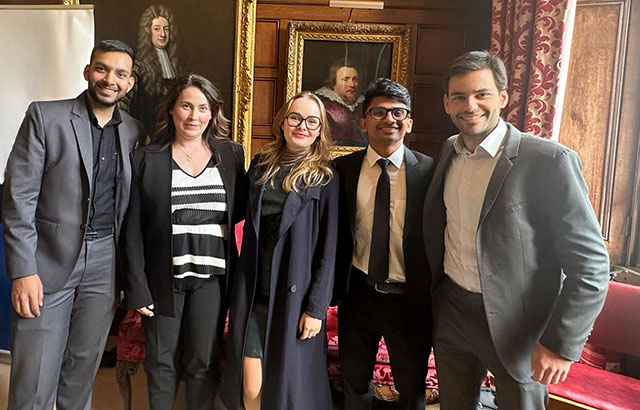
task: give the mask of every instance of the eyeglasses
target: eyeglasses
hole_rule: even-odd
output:
[[[406,108],[398,107],[389,108],[379,107],[372,107],[364,114],[365,118],[367,114],[370,114],[373,119],[380,120],[386,118],[387,114],[391,112],[393,119],[397,121],[401,121],[407,118],[410,112],[410,110]]]
[[[286,116],[287,124],[291,127],[297,127],[304,121],[307,129],[311,131],[315,131],[321,127],[322,123],[319,117],[314,116],[310,116],[303,118],[300,114],[296,113],[290,113]]]

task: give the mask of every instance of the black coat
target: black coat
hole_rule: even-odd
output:
[[[122,264],[125,293],[125,303],[128,310],[155,304],[154,312],[161,315],[175,317],[174,309],[172,261],[171,186],[172,164],[171,147],[146,146],[137,148],[131,155],[132,173],[131,196],[125,221],[121,243],[123,253]],[[216,139],[212,148],[226,192],[229,226],[227,274],[221,283],[221,289],[224,296],[229,282],[229,276],[233,274],[237,257],[234,223],[242,219],[246,197],[246,176],[244,170],[244,153],[241,145],[225,139]]]
[[[272,261],[269,309],[263,367],[262,410],[282,409],[329,410],[331,405],[326,359],[326,326],[313,338],[304,340],[298,339],[298,326],[301,315],[305,312],[316,318],[325,319],[332,293],[337,235],[339,183],[337,173],[327,185],[300,189],[289,193],[283,208],[279,234]],[[228,409],[240,408],[242,401],[242,366],[247,324],[256,292],[258,269],[259,224],[264,186],[254,184],[260,176],[254,162],[249,170],[249,201],[244,231],[242,250],[231,298],[227,362],[223,392],[223,400]]]

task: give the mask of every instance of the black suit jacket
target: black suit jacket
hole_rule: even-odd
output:
[[[154,304],[156,313],[166,316],[174,317],[172,261],[171,189],[172,169],[171,147],[147,146],[136,149],[132,154],[132,178],[130,203],[125,220],[123,236],[120,241],[122,246],[125,295],[127,308],[134,309]],[[229,284],[229,277],[233,273],[238,254],[236,246],[234,224],[243,218],[246,197],[247,185],[244,167],[244,154],[242,146],[229,140],[221,139],[215,141],[212,148],[226,192],[229,226],[227,273],[225,281],[220,284],[224,296]]]
[[[430,276],[423,239],[422,228],[422,213],[425,196],[433,174],[434,162],[432,158],[404,147],[405,152],[406,188],[406,202],[405,221],[403,235],[403,248],[408,295],[425,308],[426,313],[430,308],[429,296]],[[335,163],[340,175],[340,211],[338,252],[336,262],[334,297],[335,302],[344,301],[349,295],[352,256],[355,242],[354,236],[356,220],[356,204],[357,190],[361,167],[366,155],[366,149],[336,159]]]

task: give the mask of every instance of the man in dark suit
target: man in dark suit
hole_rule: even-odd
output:
[[[591,205],[577,154],[559,143],[522,133],[498,117],[508,99],[506,70],[501,60],[485,51],[473,51],[458,57],[449,68],[444,85],[444,108],[461,132],[445,141],[425,203],[424,236],[432,274],[432,295],[434,315],[434,343],[442,409],[475,409],[479,398],[479,387],[489,368],[496,380],[498,406],[507,409],[544,409],[547,400],[546,384],[564,381],[572,361],[578,360],[593,323],[603,304],[607,288],[609,261],[599,225]]]
[[[93,50],[89,63],[83,71],[89,89],[75,99],[32,103],[20,128],[7,163],[3,204],[3,219],[7,274],[12,281],[11,375],[8,409],[52,409],[55,403],[58,410],[83,409],[90,407],[93,380],[97,371],[117,301],[116,280],[116,242],[129,197],[131,173],[129,155],[142,135],[142,124],[114,106],[133,86],[133,53],[129,46],[117,40],[101,41]]]
[[[367,149],[336,159],[336,166],[340,174],[340,231],[336,272],[336,298],[341,302],[338,311],[340,360],[345,392],[345,410],[370,409],[372,404],[372,377],[380,337],[384,336],[389,355],[395,386],[400,393],[399,402],[402,409],[423,410],[425,403],[425,379],[430,348],[430,319],[427,264],[421,229],[421,217],[424,197],[432,175],[433,159],[403,146],[404,136],[411,131],[413,121],[410,115],[411,99],[406,87],[387,79],[377,79],[369,88],[364,98],[361,128],[368,133],[369,143]]]

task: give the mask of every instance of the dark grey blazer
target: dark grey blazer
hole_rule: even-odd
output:
[[[561,144],[521,132],[508,123],[508,129],[505,144],[487,188],[476,234],[476,253],[485,310],[494,345],[505,367],[516,380],[530,381],[530,360],[534,347],[538,342],[565,358],[576,361],[604,302],[608,283],[609,260],[597,219],[590,203],[578,155]],[[446,222],[446,211],[443,198],[444,179],[454,152],[452,136],[445,143],[425,202],[424,215],[424,231],[425,243],[433,276],[432,291],[436,291],[443,278],[444,233]]]
[[[406,188],[406,199],[405,222],[403,234],[403,250],[405,261],[405,273],[409,294],[420,300],[428,313],[429,303],[428,298],[430,277],[424,249],[421,224],[424,199],[434,170],[434,162],[432,158],[404,147],[405,152]],[[356,209],[357,190],[361,167],[367,151],[365,149],[342,157],[336,158],[335,163],[340,175],[340,209],[339,236],[334,295],[336,301],[343,301],[348,294],[351,271],[351,264],[355,239]]]
[[[7,275],[13,279],[38,273],[46,293],[59,290],[64,286],[77,261],[81,248],[88,216],[89,200],[92,187],[93,161],[91,129],[85,93],[74,99],[44,102],[34,102],[29,106],[8,160],[5,176],[3,207],[3,224]],[[119,160],[116,178],[115,228],[117,238],[128,203],[131,175],[129,155],[143,135],[141,123],[121,110],[122,121],[118,126],[118,138]]]

